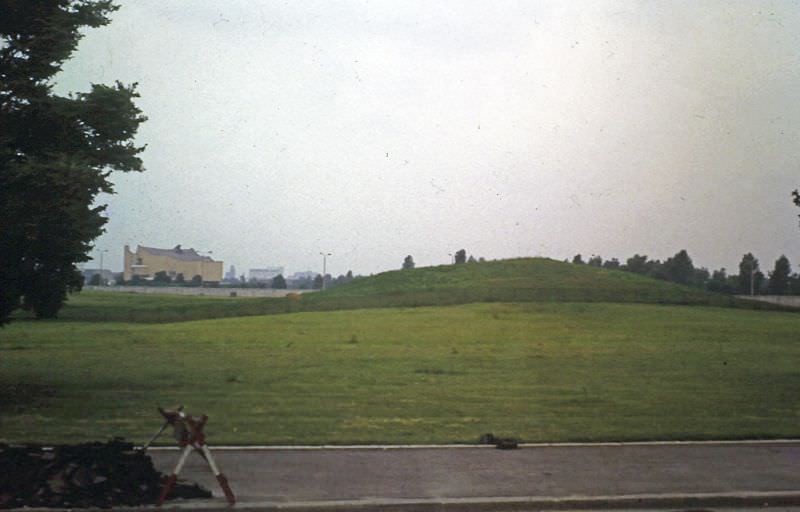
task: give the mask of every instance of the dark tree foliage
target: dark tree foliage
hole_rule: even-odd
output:
[[[203,281],[201,275],[194,275],[190,281],[188,286],[198,287],[202,286]]]
[[[274,289],[287,289],[287,283],[283,275],[279,273],[272,281],[272,286],[270,286]]]
[[[407,255],[404,260],[402,265],[402,269],[404,270],[413,269],[415,268],[415,263],[412,256],[411,255]]]
[[[606,260],[603,264],[603,268],[612,269],[616,270],[621,268],[620,261],[616,258],[611,258],[613,259]]]
[[[172,280],[166,271],[159,271],[154,274],[153,282],[159,284],[170,284]]]
[[[313,289],[322,289],[323,284],[324,282],[323,277],[321,274],[317,274],[313,281]]]
[[[467,258],[466,256],[466,252],[464,249],[460,249],[455,253],[454,258],[454,262],[457,264],[463,264],[465,263]]]
[[[761,282],[763,279],[763,275],[759,270],[759,264],[757,259],[750,252],[743,256],[739,265],[738,286],[738,293],[743,294],[755,294],[761,287]]]
[[[180,285],[184,285],[185,283],[185,278],[183,273],[178,273],[175,278],[174,281],[174,283]]]
[[[597,255],[592,255],[592,256],[588,261],[588,265],[591,266],[598,267],[602,267],[603,263],[601,256]]]
[[[134,86],[126,86],[118,82],[114,86],[92,85],[90,92],[61,97],[52,93],[53,78],[78,45],[81,27],[99,27],[109,22],[108,15],[117,8],[108,0],[0,0],[0,220],[0,324],[4,323],[12,311],[20,307],[33,310],[37,317],[55,317],[69,292],[81,289],[82,279],[76,263],[87,261],[93,240],[103,232],[105,206],[92,206],[99,192],[113,193],[112,185],[108,178],[111,171],[141,171],[142,163],[137,155],[144,149],[133,145],[131,141],[144,117],[132,101],[137,97]]]
[[[96,273],[91,276],[91,277],[88,284],[94,286],[99,286],[101,285],[101,281],[102,279],[100,273]]]
[[[636,254],[626,260],[625,270],[635,273],[644,275],[648,273],[648,256]]]
[[[791,270],[790,264],[788,258],[783,254],[775,263],[774,270],[769,273],[768,292],[769,294],[778,295],[783,295],[788,293],[789,289]]]
[[[694,276],[694,267],[691,259],[686,250],[681,250],[672,257],[667,259],[664,263],[664,273],[667,280],[677,283],[687,285],[691,283]]]
[[[725,268],[721,268],[721,269],[713,271],[706,283],[706,288],[708,291],[731,294],[735,292],[735,287],[730,285],[730,279]]]
[[[693,275],[690,284],[699,288],[705,288],[706,284],[710,278],[710,273],[708,269],[704,267],[694,268]]]
[[[800,191],[796,189],[792,193],[793,201],[796,206],[800,207]]]
[[[573,257],[572,262],[574,264],[583,264],[585,263],[582,258],[581,254],[577,254]]]

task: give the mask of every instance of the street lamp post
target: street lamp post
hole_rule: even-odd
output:
[[[104,253],[107,253],[108,251],[106,248],[105,250],[101,250],[99,251],[100,255],[100,273],[99,271],[100,278],[99,280],[100,286],[103,286],[104,281],[104,277],[103,272],[104,268],[103,263]]]
[[[321,288],[324,292],[325,288],[326,268],[326,260],[327,256],[331,256],[333,254],[329,253],[322,252],[318,253],[323,256],[323,265],[322,284],[322,288]]]

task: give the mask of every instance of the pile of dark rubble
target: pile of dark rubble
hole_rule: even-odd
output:
[[[511,438],[503,438],[497,437],[490,433],[482,435],[479,439],[479,444],[493,444],[499,449],[514,449],[518,448],[518,440]]]
[[[121,439],[116,439],[107,443],[92,443],[46,447],[38,445],[0,445],[0,508],[37,507],[80,508],[91,507],[136,506],[155,503],[160,493],[165,476],[156,471],[149,456]],[[212,493],[196,485],[179,482],[168,498],[210,498]]]

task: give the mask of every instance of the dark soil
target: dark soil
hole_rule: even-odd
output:
[[[46,447],[39,445],[0,445],[0,508],[39,507],[72,508],[153,505],[159,496],[165,476],[156,471],[149,456],[122,439],[116,439],[107,443],[91,443]],[[167,499],[184,498],[211,498],[211,493],[197,485],[179,481]]]

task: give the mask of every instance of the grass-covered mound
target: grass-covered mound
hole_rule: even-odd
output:
[[[721,306],[740,306],[752,309],[778,309],[770,304],[739,300],[733,297],[704,291],[626,272],[566,263],[543,258],[516,259],[391,271],[360,279],[326,291],[278,298],[243,298],[85,292],[73,295],[59,314],[60,319],[88,321],[166,322],[311,311],[327,311],[391,307],[443,306],[487,302],[594,302],[680,304]]]
[[[575,302],[631,302],[681,304],[731,305],[729,297],[621,271],[571,264],[544,258],[521,258],[516,259],[421,268],[412,270],[389,271],[327,291],[325,299],[313,296],[312,301],[335,301],[338,306],[354,299],[368,299],[390,306],[447,305],[480,302],[521,302],[544,301]]]

